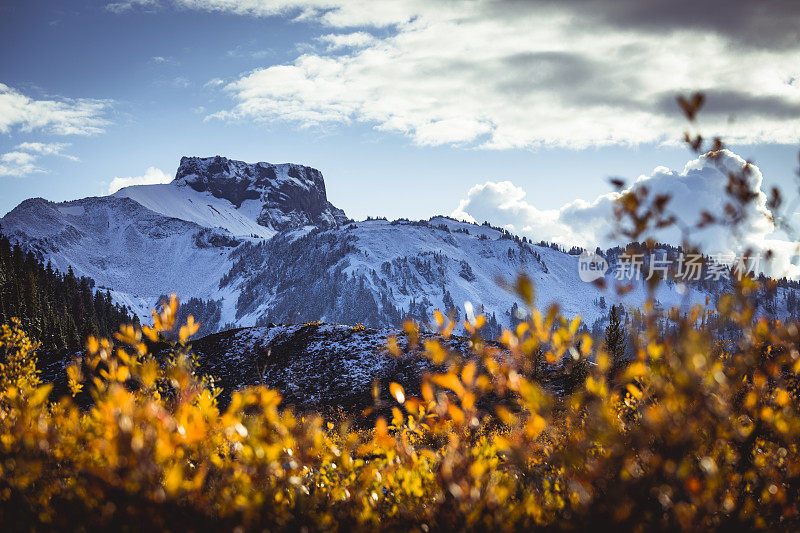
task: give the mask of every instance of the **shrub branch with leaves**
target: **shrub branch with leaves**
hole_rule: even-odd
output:
[[[89,339],[85,355],[66,369],[74,395],[91,395],[89,406],[81,408],[72,397],[50,398],[50,386],[37,383],[33,346],[15,322],[0,329],[0,522],[9,529],[148,528],[179,530],[231,529],[258,530],[402,530],[419,531],[617,528],[628,530],[673,529],[800,528],[800,414],[798,408],[800,329],[796,322],[769,322],[754,312],[760,282],[745,275],[712,311],[737,327],[741,335],[721,348],[705,324],[710,308],[672,315],[676,332],[665,338],[656,326],[653,299],[645,306],[641,330],[629,331],[629,364],[610,373],[619,344],[597,343],[580,331],[580,319],[565,319],[554,305],[543,313],[533,307],[533,283],[520,276],[514,289],[528,308],[527,318],[500,336],[501,349],[481,338],[484,316],[463,323],[474,348],[467,358],[451,352],[440,341],[428,340],[419,348],[446,371],[423,379],[420,397],[409,396],[399,383],[375,392],[376,400],[391,402],[391,417],[378,416],[370,429],[358,429],[355,417],[331,421],[282,406],[280,394],[261,385],[236,392],[224,412],[218,407],[213,379],[197,375],[188,342],[199,326],[190,316],[184,325],[175,324],[178,304],[174,297],[155,314],[152,327],[123,326],[113,339]],[[632,238],[669,219],[667,198],[650,199],[640,190],[622,198],[617,216]],[[578,384],[566,394],[554,394],[541,385],[542,368],[586,361]],[[169,358],[155,358],[147,343],[175,339]],[[451,336],[455,323],[437,312],[434,317],[441,337]],[[416,324],[404,328],[412,349],[421,342]],[[400,356],[399,343],[390,339],[388,350]],[[750,201],[731,185],[732,199]]]

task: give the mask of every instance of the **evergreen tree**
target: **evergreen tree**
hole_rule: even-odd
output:
[[[612,305],[609,314],[609,323],[605,330],[605,338],[604,343],[606,351],[611,360],[610,376],[614,378],[628,363],[626,352],[627,345],[626,334],[621,318],[620,308],[616,305]]]
[[[0,324],[10,323],[12,318],[18,318],[25,331],[42,344],[43,351],[68,349],[73,350],[81,348],[88,335],[110,336],[123,323],[130,323],[134,321],[127,308],[114,304],[108,292],[93,291],[94,281],[85,277],[77,278],[71,266],[65,275],[55,271],[49,263],[45,266],[33,253],[25,252],[19,245],[14,245],[0,232]]]

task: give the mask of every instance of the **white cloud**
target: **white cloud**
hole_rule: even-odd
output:
[[[216,88],[225,85],[225,81],[220,78],[213,78],[204,84],[205,89],[206,88]]]
[[[70,146],[70,143],[53,143],[31,142],[25,142],[17,145],[15,149],[30,152],[42,155],[57,155],[76,162],[80,160],[78,157],[71,155],[62,153],[62,150]]]
[[[55,143],[26,142],[16,145],[13,151],[0,155],[0,177],[21,177],[35,173],[44,173],[48,171],[37,166],[36,163],[39,158],[43,156],[59,156],[74,161],[79,161],[78,157],[71,155],[62,153],[62,150],[71,145],[68,143]]]
[[[229,50],[225,53],[228,57],[237,58],[247,58],[257,60],[262,59],[274,54],[273,49],[252,49],[256,42],[251,41],[249,46],[245,46],[240,44]]]
[[[173,0],[169,2],[179,8],[231,13],[241,15],[264,17],[280,15],[293,17],[298,21],[319,21],[329,26],[340,27],[374,26],[383,27],[406,21],[413,17],[416,10],[413,6],[424,5],[428,0],[401,1],[393,0],[372,0],[368,2],[355,2],[350,0]],[[150,2],[153,0],[129,0],[128,3]]]
[[[13,151],[0,155],[0,177],[20,177],[35,173],[45,172],[39,168],[34,164],[38,156],[29,153],[17,151]]]
[[[566,204],[559,209],[541,210],[527,201],[525,190],[508,181],[489,182],[472,187],[453,213],[453,217],[474,222],[489,221],[537,241],[542,240],[593,249],[597,246],[604,248],[621,243],[625,240],[613,236],[613,205],[620,193],[615,192],[600,196],[590,202],[579,200]],[[720,216],[729,200],[725,192],[728,181],[728,172],[740,170],[746,161],[728,151],[724,151],[722,156],[715,161],[704,156],[689,162],[680,173],[660,166],[648,176],[640,176],[629,189],[646,186],[651,195],[670,194],[669,210],[687,225],[692,226],[698,221],[703,210]],[[753,166],[748,178],[749,189],[758,196],[748,207],[745,219],[734,235],[728,227],[716,226],[694,231],[689,235],[690,241],[708,253],[741,252],[750,248],[762,253],[772,250],[776,258],[769,271],[777,275],[800,276],[800,267],[790,264],[791,257],[798,254],[800,244],[776,237],[762,186],[763,177],[759,169]],[[648,235],[661,242],[681,244],[681,234],[675,228]]]
[[[144,185],[170,183],[173,178],[163,171],[152,166],[147,168],[145,172],[142,176],[128,177],[115,177],[111,182],[107,193],[111,194],[125,187],[136,185]]]
[[[366,32],[353,32],[355,33],[335,34],[330,34],[322,35],[316,39],[327,46],[327,51],[333,51],[348,48],[361,48],[373,44],[376,40],[372,35]]]
[[[147,10],[150,10],[158,8],[159,4],[157,0],[120,0],[122,1],[108,3],[105,8],[113,13],[122,14],[136,7],[143,8]]]
[[[9,133],[14,127],[26,131],[41,130],[48,133],[63,135],[87,135],[101,133],[110,122],[103,117],[111,103],[107,100],[81,99],[39,100],[31,98],[0,82],[0,133]]]
[[[750,31],[724,27],[712,17],[697,17],[700,22],[682,25],[630,16],[623,25],[585,2],[493,2],[489,0],[442,2],[403,1],[347,2],[332,0],[284,0],[272,3],[254,0],[174,0],[172,4],[182,8],[220,11],[253,16],[288,16],[317,22],[341,30],[318,38],[329,45],[327,52],[303,54],[290,63],[252,70],[226,86],[235,103],[231,108],[216,114],[216,118],[261,121],[287,120],[303,126],[358,122],[406,135],[420,145],[459,144],[489,148],[524,148],[542,146],[580,147],[678,142],[686,125],[674,101],[677,94],[703,89],[709,97],[702,124],[704,133],[722,135],[730,143],[794,143],[800,139],[800,88],[790,82],[800,76],[800,46],[767,46]],[[381,28],[382,38],[347,30],[354,27]],[[666,14],[679,7],[658,4]]]
[[[153,56],[150,61],[155,64],[162,65],[170,64],[173,65],[180,65],[179,61],[172,57],[158,56]]]

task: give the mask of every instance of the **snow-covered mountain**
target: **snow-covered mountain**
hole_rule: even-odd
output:
[[[61,271],[72,267],[76,274],[93,278],[101,286],[110,289],[114,298],[145,318],[161,296],[175,292],[204,323],[206,333],[229,327],[317,321],[384,327],[399,324],[406,316],[426,321],[434,309],[452,310],[462,319],[470,308],[487,313],[494,329],[511,324],[520,301],[498,284],[525,271],[535,283],[537,305],[541,308],[557,301],[567,316],[581,315],[588,325],[607,314],[607,306],[618,301],[615,296],[579,279],[577,257],[555,248],[526,242],[501,229],[438,217],[425,221],[348,220],[343,211],[328,203],[322,173],[312,168],[291,164],[246,163],[219,157],[182,159],[173,183],[127,187],[110,196],[55,203],[39,198],[26,200],[0,220],[3,233],[38,253]],[[679,292],[673,286],[662,285],[657,296],[663,307],[704,304],[707,295],[700,286]],[[626,305],[641,306],[647,293],[641,284],[623,298]]]

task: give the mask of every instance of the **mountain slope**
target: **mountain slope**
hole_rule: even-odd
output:
[[[419,354],[419,350],[409,350],[407,341],[400,331],[389,329],[367,329],[341,325],[312,323],[312,324],[278,325],[231,330],[207,336],[193,343],[192,348],[198,357],[200,371],[214,376],[226,396],[220,399],[224,404],[230,392],[248,385],[263,384],[281,391],[286,403],[306,409],[321,410],[334,407],[358,411],[372,404],[372,383],[378,380],[385,392],[391,382],[401,383],[409,393],[418,395],[422,375],[435,369],[433,364]],[[469,354],[469,341],[465,338],[452,338],[445,340],[440,339],[449,348],[464,355]],[[394,336],[405,355],[395,359],[386,348],[389,336]],[[436,337],[430,334],[422,334],[422,341]]]
[[[523,271],[534,281],[539,309],[557,302],[567,316],[581,315],[589,326],[604,318],[611,303],[640,308],[647,294],[640,281],[623,298],[579,280],[578,257],[555,247],[528,243],[501,229],[436,217],[429,221],[387,220],[348,221],[346,215],[327,201],[323,177],[317,170],[299,165],[249,164],[216,156],[212,158],[183,158],[172,184],[129,187],[110,196],[55,203],[40,199],[27,200],[1,219],[3,232],[64,272],[71,265],[77,276],[89,276],[144,319],[163,296],[175,291],[184,302],[192,298],[193,311],[209,332],[232,327],[319,321],[382,327],[396,326],[409,317],[427,323],[434,308],[452,312],[459,321],[471,313],[486,312],[488,337],[517,322],[522,302],[501,287],[499,280],[510,281]],[[662,283],[656,296],[662,306],[687,308],[715,297],[724,285],[702,283],[681,287]],[[781,302],[774,307],[779,316],[787,307]]]
[[[453,336],[445,339],[436,334],[420,332],[420,344],[412,348],[402,330],[387,328],[373,329],[334,324],[307,323],[232,329],[205,336],[192,342],[191,351],[196,357],[198,374],[213,376],[215,385],[221,388],[219,400],[223,407],[227,405],[233,392],[254,385],[264,385],[281,392],[284,405],[292,405],[303,411],[326,411],[340,408],[347,412],[358,413],[373,404],[373,383],[379,382],[384,405],[394,405],[388,396],[389,383],[396,382],[403,386],[407,394],[419,396],[422,377],[426,374],[446,371],[442,365],[436,366],[422,354],[420,346],[427,340],[437,340],[451,352],[470,358],[470,342],[468,338]],[[71,360],[60,353],[45,353],[40,355],[38,364],[43,382],[54,383],[56,396],[69,393],[65,367]],[[395,357],[389,353],[386,342],[393,336],[404,355]],[[161,344],[152,346],[156,357],[167,356],[168,348]]]
[[[142,185],[126,187],[116,192],[112,196],[129,198],[146,208],[167,217],[193,222],[203,227],[223,229],[236,236],[271,238],[277,231],[257,223],[254,219],[233,206],[228,200],[217,198],[207,191],[199,192],[189,187],[177,187],[172,184],[161,184],[157,185]]]
[[[133,319],[126,310],[113,303],[110,294],[94,290],[94,281],[87,278],[76,278],[71,269],[62,274],[41,263],[30,253],[24,253],[18,246],[12,246],[4,236],[0,234],[0,324],[8,324],[12,318],[19,319],[25,332],[49,350],[76,350],[82,347],[88,334],[109,336],[118,330],[119,325],[131,323]]]
[[[113,297],[119,302],[129,306],[141,316],[146,316],[160,294],[173,290],[181,294],[209,294],[216,289],[216,281],[227,269],[224,249],[239,243],[227,233],[202,227],[192,222],[166,217],[147,209],[129,198],[102,197],[84,199],[57,204],[41,199],[26,200],[0,221],[4,232],[11,239],[21,243],[51,263],[55,269],[65,272],[71,265],[77,275],[95,279],[99,286],[110,289]]]

